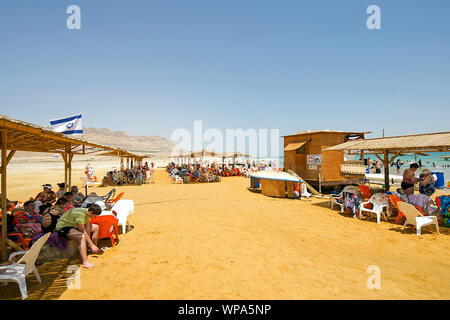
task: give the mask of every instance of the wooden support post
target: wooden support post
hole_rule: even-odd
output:
[[[7,237],[7,182],[6,178],[7,170],[6,171],[7,165],[7,130],[1,130],[1,165],[2,163],[1,170],[1,200],[2,222],[2,239],[1,243],[2,255],[2,261],[6,261],[8,256],[6,249]]]
[[[121,155],[120,160],[120,182],[122,186],[123,184],[123,158]]]
[[[8,155],[6,160],[6,164],[7,166],[16,152],[15,150],[11,150]]]
[[[130,159],[131,158],[127,157],[127,169],[130,169]]]
[[[73,153],[69,153],[68,160],[68,166],[69,170],[68,177],[68,184],[66,186],[66,191],[70,191],[70,188],[72,184],[72,160],[74,155]]]
[[[61,152],[64,163],[64,182],[67,187],[67,179],[68,177],[67,172],[68,174],[67,169],[68,165],[67,164],[67,153],[62,153]]]
[[[385,175],[385,190],[388,191],[390,190],[389,173],[389,153],[388,149],[385,149],[384,152],[384,159],[383,159]]]

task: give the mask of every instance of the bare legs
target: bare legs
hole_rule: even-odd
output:
[[[82,266],[86,268],[92,268],[95,266],[89,262],[87,255],[88,242],[87,235],[89,235],[91,241],[94,245],[96,250],[91,246],[90,250],[94,251],[98,250],[97,246],[99,230],[99,226],[95,224],[87,223],[85,226],[85,233],[75,228],[72,228],[69,233],[69,239],[77,240],[80,255],[82,260]]]

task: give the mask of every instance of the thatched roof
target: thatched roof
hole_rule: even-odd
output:
[[[238,152],[230,152],[228,153],[223,153],[215,155],[218,157],[225,158],[236,158],[245,157],[249,157],[249,155]]]
[[[379,151],[389,150],[389,152],[412,152],[416,151],[441,152],[450,151],[450,132],[441,132],[439,133],[434,133],[411,135],[379,138],[351,141],[331,147],[325,150],[356,150]]]
[[[334,130],[325,129],[321,130],[312,130],[300,131],[295,134],[290,135],[286,135],[286,137],[290,136],[305,135],[311,134],[326,133],[338,133],[348,135],[362,135],[372,133],[369,131],[362,132],[352,131],[346,131]]]

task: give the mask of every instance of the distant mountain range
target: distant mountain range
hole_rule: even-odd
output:
[[[157,135],[151,136],[132,136],[123,131],[114,131],[104,128],[86,128],[84,129],[83,139],[93,143],[124,149],[131,152],[148,153],[146,154],[170,153],[173,147],[173,143],[166,139]]]

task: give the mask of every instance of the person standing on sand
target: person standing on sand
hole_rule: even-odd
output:
[[[381,168],[382,164],[381,161],[377,161],[375,164],[375,173],[380,174],[381,174]]]
[[[102,253],[104,251],[98,248],[97,245],[99,230],[99,226],[95,224],[90,223],[91,219],[101,214],[102,210],[98,205],[94,204],[87,208],[76,208],[68,211],[61,216],[56,225],[56,230],[59,236],[78,241],[79,247],[79,252],[82,259],[82,266],[86,268],[92,268],[95,266],[90,263],[87,257],[87,251],[88,245],[94,254]]]
[[[405,170],[403,174],[403,179],[401,185],[401,187],[405,194],[408,195],[414,194],[414,184],[418,182],[420,180],[415,176],[415,172],[419,167],[417,163],[411,163],[410,168]]]

